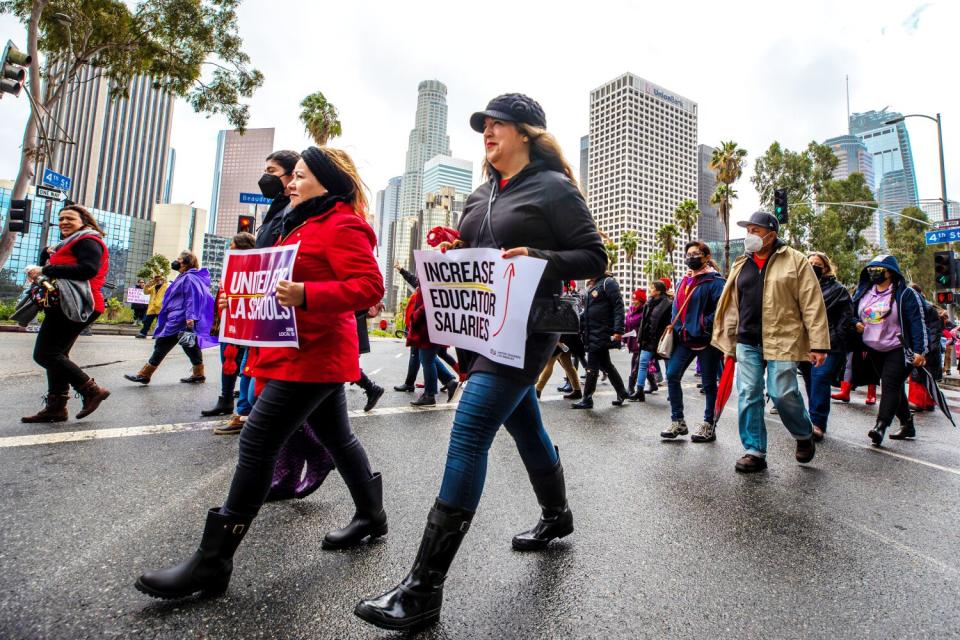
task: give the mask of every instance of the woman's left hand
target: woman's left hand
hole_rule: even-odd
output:
[[[913,361],[913,365],[916,367],[921,367],[925,366],[926,362],[925,357],[921,354],[915,354]]]
[[[502,257],[503,259],[507,259],[519,256],[529,256],[528,249],[525,247],[518,247],[507,250],[503,250]]]
[[[305,288],[303,283],[284,280],[280,280],[277,285],[277,300],[281,305],[291,307],[299,307],[305,302]]]
[[[29,280],[34,281],[43,273],[41,267],[35,266],[31,266],[26,269],[26,275]]]

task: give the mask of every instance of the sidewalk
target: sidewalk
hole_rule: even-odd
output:
[[[136,335],[139,331],[138,327],[130,325],[120,325],[102,324],[94,323],[90,328],[92,334],[97,335],[118,335],[131,336]],[[38,323],[27,327],[21,327],[16,324],[0,324],[0,332],[13,333],[36,333],[39,327]]]

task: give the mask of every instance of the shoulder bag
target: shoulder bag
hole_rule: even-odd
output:
[[[671,358],[675,344],[675,338],[673,330],[675,324],[677,320],[683,313],[693,296],[699,285],[696,285],[690,290],[685,299],[683,304],[674,317],[671,323],[667,326],[658,343],[657,350],[657,356],[666,360]]]

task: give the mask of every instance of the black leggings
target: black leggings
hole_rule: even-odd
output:
[[[891,351],[880,352],[867,348],[867,360],[873,367],[880,379],[881,385],[881,396],[877,419],[888,427],[893,421],[894,417],[898,418],[901,424],[906,424],[910,419],[909,407],[905,387],[906,381],[912,369],[906,362],[903,348],[897,348]]]
[[[255,518],[269,492],[276,462],[280,451],[287,439],[305,422],[309,424],[333,458],[335,465],[348,487],[356,486],[366,482],[373,476],[365,450],[351,429],[347,413],[346,397],[343,383],[327,384],[271,380],[266,384],[241,432],[238,463],[224,508],[228,513]]]
[[[158,367],[171,350],[178,344],[179,336],[176,334],[172,335],[155,338],[154,350],[148,361],[151,366]],[[191,347],[182,346],[183,350],[188,357],[192,365],[203,365],[202,353],[199,346],[195,346]]]
[[[87,323],[79,323],[71,321],[57,308],[47,309],[37,336],[33,357],[36,363],[47,371],[48,393],[58,395],[68,394],[70,385],[78,389],[90,379],[69,357],[69,353],[80,333],[100,316],[100,312],[94,312]]]
[[[586,365],[588,375],[598,375],[599,370],[606,373],[615,390],[621,395],[625,395],[625,388],[621,376],[611,360],[609,349],[602,349],[595,351],[591,351],[587,353],[587,361]]]

